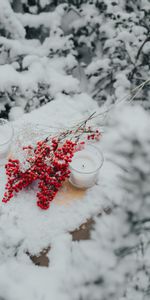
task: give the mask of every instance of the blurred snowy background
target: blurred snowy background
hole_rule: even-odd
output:
[[[150,118],[149,114],[150,102],[150,0],[4,0],[0,0],[0,116],[13,121],[16,132],[25,122],[40,123],[58,127],[68,126],[73,120],[82,118],[94,111],[102,112],[102,119],[95,120],[95,125],[103,127],[104,133],[100,142],[105,158],[105,162],[100,177],[100,184],[89,191],[86,200],[65,208],[56,207],[54,203],[47,214],[42,214],[29,199],[29,192],[24,192],[21,197],[7,206],[0,205],[0,300],[136,300],[150,300],[150,134]],[[85,241],[72,241],[70,232],[91,217],[95,219],[90,239]],[[33,265],[27,253],[37,254],[44,248],[51,246],[49,254],[50,264],[48,268],[43,268]],[[0,194],[2,198],[5,181],[4,169],[0,172]],[[97,215],[104,207],[109,207],[111,214]]]

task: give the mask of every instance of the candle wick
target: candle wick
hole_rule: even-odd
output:
[[[83,163],[82,167],[84,168],[85,166]]]

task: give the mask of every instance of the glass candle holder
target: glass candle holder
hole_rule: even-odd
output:
[[[104,158],[102,152],[96,147],[90,144],[87,144],[84,149],[76,152],[73,157],[72,161],[70,164],[70,168],[71,174],[70,172],[69,182],[75,187],[84,189],[92,187],[97,181],[99,173],[99,171],[103,164]]]
[[[1,118],[0,119],[0,165],[4,165],[5,164],[9,153],[12,140],[13,136],[13,128],[10,122],[5,119]]]

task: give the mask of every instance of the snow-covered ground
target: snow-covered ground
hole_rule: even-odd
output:
[[[49,210],[43,211],[36,206],[35,191],[30,189],[21,192],[7,204],[0,203],[0,298],[10,300],[47,300],[52,299],[59,300],[70,300],[64,290],[62,291],[64,277],[71,272],[70,264],[72,243],[71,236],[69,232],[76,229],[89,218],[96,216],[106,204],[103,200],[103,188],[106,188],[106,182],[108,182],[107,173],[107,163],[106,161],[100,173],[99,184],[88,190],[83,198],[78,201],[73,201],[67,206],[59,205],[53,201]],[[37,124],[55,127],[65,127],[70,125],[98,109],[97,104],[84,94],[72,97],[68,96],[58,96],[57,100],[50,103],[41,108],[23,116],[14,122],[15,136],[25,144],[30,143],[31,131],[35,129]],[[50,260],[50,264],[48,268],[35,266],[30,259],[26,252],[37,255],[40,251],[49,246],[52,248],[48,254]],[[4,168],[1,166],[0,179],[0,195],[2,199],[6,180]],[[18,150],[16,141],[12,148],[13,156]]]
[[[142,219],[149,220],[149,181],[150,175],[149,168],[150,154],[149,147],[150,143],[149,136],[150,121],[149,116],[142,107],[125,105],[121,102],[110,107],[105,115],[106,108],[99,108],[96,103],[85,93],[74,96],[58,95],[57,99],[40,108],[22,116],[13,123],[15,134],[11,151],[11,155],[21,158],[21,146],[43,137],[47,130],[55,131],[74,124],[84,119],[95,111],[98,113],[104,111],[99,117],[93,120],[93,124],[100,127],[104,132],[101,139],[97,144],[104,153],[104,164],[100,171],[98,183],[93,187],[87,190],[83,197],[75,201],[71,201],[64,205],[55,199],[51,204],[50,209],[46,211],[40,210],[36,205],[36,185],[20,192],[7,204],[0,203],[0,299],[13,300],[68,300],[91,299],[95,300],[109,299],[113,290],[113,299],[143,299],[143,290],[146,291],[149,281],[149,272],[145,272],[149,266],[149,230],[141,227],[139,232],[133,230],[134,222],[129,222],[128,215],[134,215],[139,225]],[[91,234],[91,239],[86,241],[73,241],[71,233],[90,218],[95,218],[95,227]],[[49,248],[48,257],[50,262],[48,267],[37,266],[33,263],[28,254],[37,255],[43,250]],[[0,168],[0,195],[2,200],[6,180],[4,167]],[[120,259],[116,253],[123,247],[135,251],[131,258],[130,253]],[[145,248],[144,255],[137,251],[136,247],[141,241],[141,237]],[[104,214],[103,209],[113,206],[112,214],[108,215]],[[98,281],[103,275],[104,285],[93,283]],[[127,298],[119,298],[123,291],[127,291]],[[132,280],[130,285],[126,278],[127,273]],[[141,289],[141,293],[136,289],[136,285]],[[95,217],[101,212],[100,218]],[[141,264],[144,269],[141,274]]]

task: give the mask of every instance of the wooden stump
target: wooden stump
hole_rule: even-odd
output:
[[[67,181],[58,193],[55,199],[53,200],[56,205],[61,205],[65,206],[69,205],[72,201],[78,201],[82,199],[84,202],[84,198],[86,194],[86,190],[79,189],[74,187]],[[94,219],[90,218],[78,228],[73,231],[69,232],[72,236],[72,240],[74,241],[89,240],[90,238],[90,233],[92,228],[94,224]],[[44,249],[37,255],[28,254],[33,263],[38,266],[43,267],[48,267],[50,263],[48,258],[47,255],[51,248],[50,249],[50,245],[47,249]],[[110,207],[106,207],[103,211],[105,212],[103,213],[109,214],[111,213],[111,209]],[[98,213],[101,214],[102,212]]]

